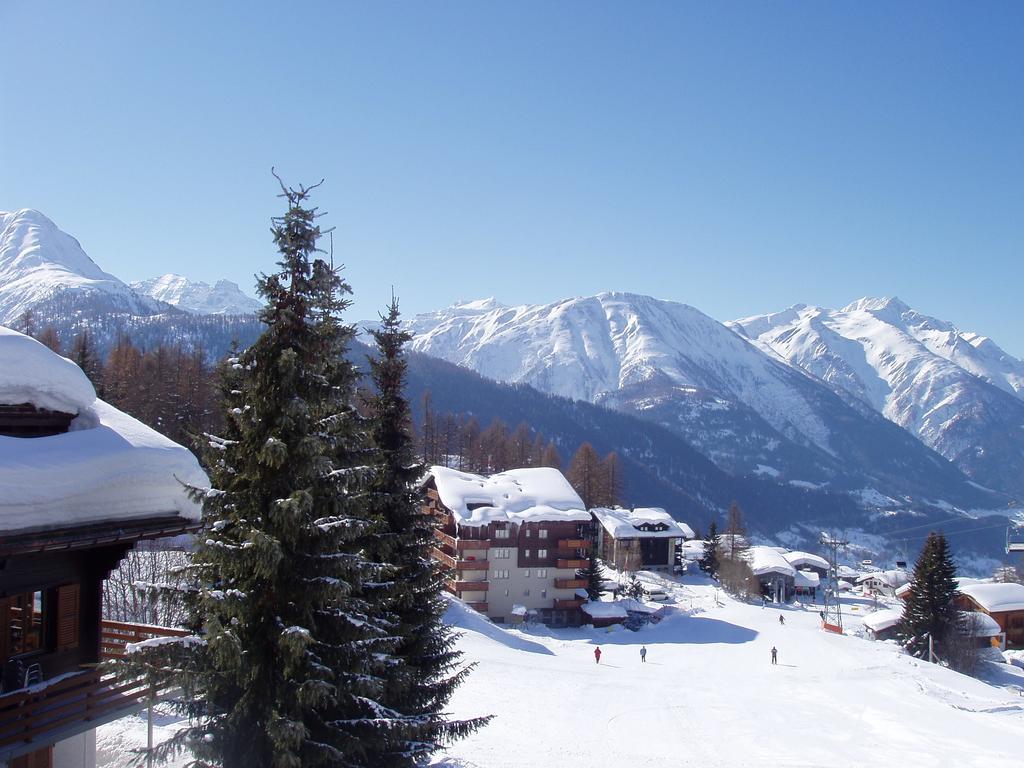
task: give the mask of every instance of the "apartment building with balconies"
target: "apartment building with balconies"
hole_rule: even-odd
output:
[[[434,466],[424,481],[426,511],[436,520],[434,558],[447,568],[447,589],[469,605],[497,622],[511,621],[514,609],[524,609],[545,623],[556,625],[577,625],[582,619],[579,609],[584,600],[586,582],[579,573],[587,564],[592,533],[591,515],[561,472],[552,468],[526,468],[485,476]]]

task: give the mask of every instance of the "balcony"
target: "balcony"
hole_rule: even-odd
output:
[[[482,581],[465,581],[457,580],[446,582],[446,586],[450,592],[457,594],[464,592],[468,592],[487,591],[490,583],[486,580]]]
[[[555,588],[560,589],[571,589],[586,588],[589,582],[585,579],[556,578],[554,581]]]
[[[155,690],[142,680],[122,681],[93,668],[59,676],[48,681],[0,695],[0,764],[71,737],[142,709],[154,700],[173,694],[171,690]],[[187,631],[154,626],[104,621],[101,628],[101,658],[105,660],[123,657],[125,644],[157,637],[177,637],[190,635]]]
[[[436,547],[432,547],[431,550],[431,555],[446,567],[454,570],[457,562],[455,558]]]
[[[457,561],[456,570],[487,570],[489,567],[489,561],[485,560],[480,560],[465,559]]]
[[[557,542],[558,549],[577,550],[590,550],[591,542],[585,539],[562,539]]]
[[[491,545],[490,540],[456,538],[439,530],[435,529],[434,536],[441,544],[449,548],[453,551],[463,552],[469,550],[488,550]]]
[[[471,608],[481,613],[486,614],[489,605],[485,602],[467,602],[466,605]]]
[[[585,601],[581,599],[555,599],[552,606],[556,609],[572,609],[579,608]]]
[[[567,559],[559,558],[556,562],[556,567],[560,569],[578,569],[587,567],[588,561],[584,559]]]

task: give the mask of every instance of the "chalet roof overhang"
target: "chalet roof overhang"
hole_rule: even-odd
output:
[[[0,531],[0,557],[28,554],[86,549],[167,537],[196,532],[202,528],[201,521],[188,519],[175,515],[161,516],[60,528],[50,528],[32,530]]]

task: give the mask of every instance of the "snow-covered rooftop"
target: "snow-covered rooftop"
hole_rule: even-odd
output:
[[[516,469],[489,476],[482,476],[463,472],[440,466],[432,466],[428,475],[434,479],[441,501],[453,514],[458,525],[481,526],[494,522],[587,521],[591,519],[582,501],[559,470],[545,467]]]
[[[581,610],[588,614],[591,618],[608,619],[625,619],[628,615],[626,609],[617,602],[586,602],[581,606]]]
[[[4,327],[0,326],[0,405],[15,405],[29,403],[38,408],[74,414],[80,413],[91,406],[97,397],[92,384],[79,367],[69,360],[53,352],[47,347],[33,338]]]
[[[905,570],[899,569],[891,569],[893,570],[878,571],[862,574],[856,579],[857,583],[863,583],[869,580],[873,580],[892,588],[898,588],[909,582],[909,575]]]
[[[876,633],[892,627],[896,625],[900,622],[902,615],[902,609],[896,608],[879,610],[864,616],[862,622],[865,627]]]
[[[810,588],[817,588],[821,582],[819,576],[815,571],[801,570],[797,570],[794,581],[795,587]]]
[[[597,508],[590,510],[606,531],[616,539],[637,538],[694,538],[694,532],[689,526],[676,520],[663,508],[628,508]],[[643,530],[639,527],[644,525],[662,527],[666,530]]]
[[[776,573],[795,578],[796,570],[775,547],[761,546],[751,546],[745,554],[754,574],[758,576],[770,573]]]
[[[825,569],[827,572],[828,566],[828,562],[820,556],[805,552],[797,551],[783,552],[783,557],[792,565],[797,568],[804,567],[811,567]]]
[[[966,584],[961,583],[959,589],[961,593],[969,597],[988,612],[999,612],[1024,610],[1024,585],[1013,583],[988,583]]]
[[[24,335],[0,327],[0,403],[32,403],[40,407],[78,414],[66,434],[29,438],[0,436],[0,532],[27,531],[119,520],[174,515],[188,519],[199,519],[201,507],[188,497],[185,484],[203,488],[210,483],[191,452],[96,397],[92,386],[77,366]]]
[[[969,630],[971,635],[975,637],[994,637],[1001,634],[1002,630],[997,621],[987,614],[976,611],[960,611],[958,617],[958,622],[962,630]]]

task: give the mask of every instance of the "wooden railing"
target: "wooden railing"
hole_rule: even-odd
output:
[[[562,589],[569,589],[586,588],[588,585],[588,579],[555,579],[554,584],[555,588]]]
[[[556,561],[557,568],[562,569],[575,568],[577,569],[584,568],[588,565],[588,561],[583,559],[561,559],[561,558]]]
[[[581,550],[587,550],[590,548],[591,544],[587,539],[561,539],[557,544],[559,549]]]
[[[116,711],[122,711],[126,714],[143,706],[156,693],[141,680],[120,683],[93,670],[72,674],[48,684],[44,683],[24,690],[0,696],[0,751],[19,744],[36,742],[45,745],[47,734],[65,730],[78,723],[93,720]]]
[[[101,659],[106,660],[124,657],[124,649],[127,644],[140,642],[146,640],[161,637],[184,637],[192,634],[186,630],[150,625],[103,620],[101,626]]]
[[[437,547],[431,547],[431,553],[434,558],[450,569],[455,569],[456,565],[456,559],[439,548]]]
[[[461,592],[472,591],[487,591],[489,586],[489,581],[450,581],[446,583],[449,591],[457,594]]]
[[[491,541],[488,539],[471,539],[461,538],[457,539],[435,528],[434,533],[434,537],[443,544],[455,551],[461,552],[468,550],[488,550],[491,546]]]

